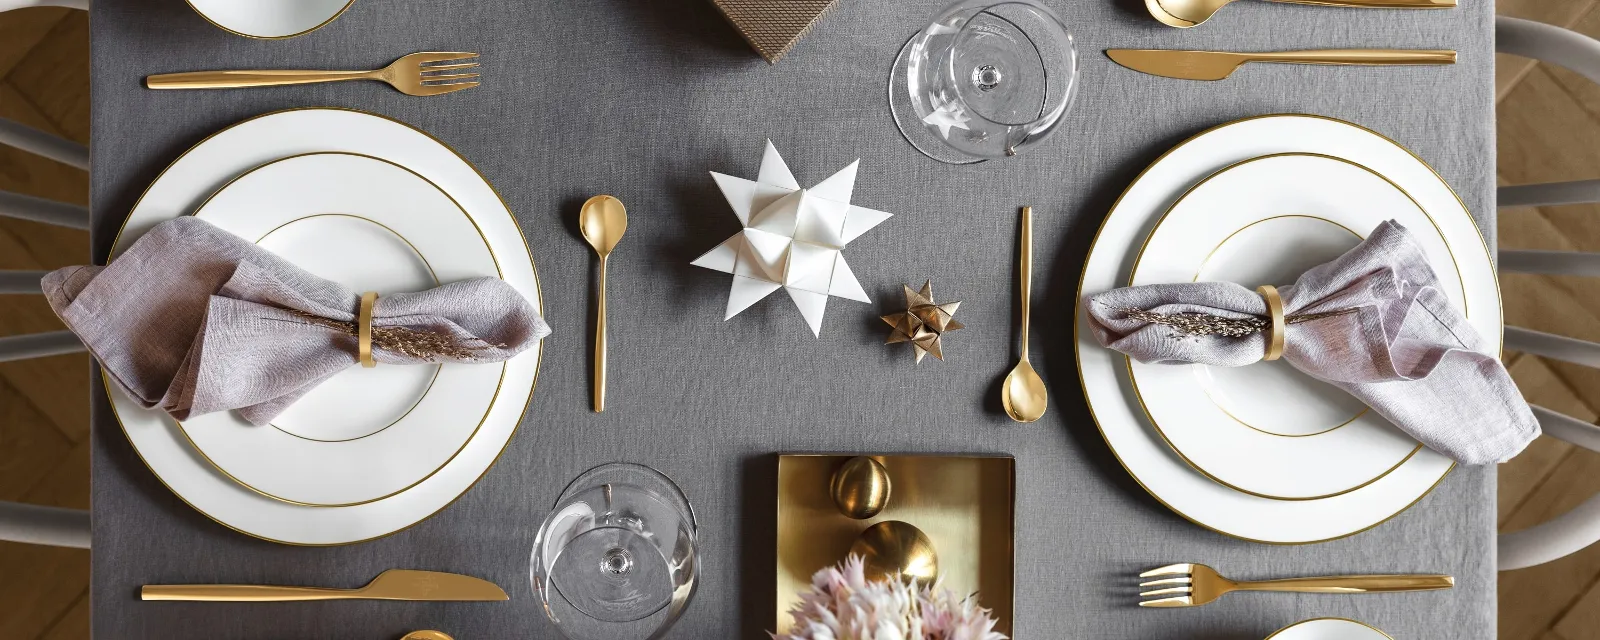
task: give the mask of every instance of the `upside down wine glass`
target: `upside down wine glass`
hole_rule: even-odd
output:
[[[1077,56],[1072,35],[1053,11],[1033,0],[961,0],[946,7],[902,48],[890,74],[888,97],[895,123],[910,144],[932,159],[954,164],[967,164],[1016,155],[1018,151],[1047,137],[1060,123],[1071,104],[1078,82]]]
[[[532,554],[530,579],[547,615],[565,637],[575,640],[621,640],[658,638],[668,630],[687,605],[697,584],[696,524],[691,505],[678,487],[662,473],[640,464],[613,463],[595,467],[579,475],[566,487],[539,529]]]

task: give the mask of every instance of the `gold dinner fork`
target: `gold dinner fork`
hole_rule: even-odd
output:
[[[1446,589],[1454,587],[1454,578],[1446,575],[1357,575],[1297,578],[1257,581],[1236,581],[1227,579],[1208,566],[1202,564],[1180,563],[1140,573],[1141,578],[1173,575],[1178,576],[1141,583],[1141,587],[1176,585],[1141,593],[1140,597],[1169,596],[1161,599],[1140,601],[1140,607],[1187,607],[1207,604],[1232,591],[1269,591],[1315,593],[1359,593],[1415,591]]]
[[[275,86],[358,80],[375,80],[387,83],[402,93],[413,96],[433,96],[478,87],[478,73],[437,73],[478,67],[477,53],[463,52],[419,52],[407,55],[380,69],[367,71],[313,70],[238,70],[187,72],[151,75],[146,78],[146,86],[151,89],[206,89]]]

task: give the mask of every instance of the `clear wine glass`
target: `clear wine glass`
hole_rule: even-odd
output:
[[[910,144],[933,159],[954,164],[967,164],[1015,155],[1021,148],[1037,143],[1053,132],[1070,107],[1078,82],[1078,59],[1072,35],[1056,13],[1033,0],[961,0],[946,7],[902,48],[890,74],[888,97],[895,123]]]
[[[627,463],[611,463],[592,468],[575,478],[562,493],[540,527],[532,553],[530,578],[549,618],[565,637],[575,640],[656,639],[666,632],[686,607],[697,584],[696,522],[689,500],[669,478],[650,467]]]

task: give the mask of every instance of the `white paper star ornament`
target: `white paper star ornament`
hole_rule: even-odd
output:
[[[769,139],[756,181],[711,172],[713,177],[741,223],[743,230],[695,260],[691,264],[734,275],[724,319],[729,319],[779,289],[785,289],[815,335],[819,337],[828,297],[841,297],[870,304],[868,296],[841,254],[843,247],[893,215],[850,204],[859,159],[809,189],[802,189]]]

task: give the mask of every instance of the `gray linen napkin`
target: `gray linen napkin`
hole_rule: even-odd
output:
[[[1438,452],[1465,464],[1489,464],[1512,458],[1541,433],[1537,422],[1502,363],[1444,294],[1420,247],[1402,225],[1390,220],[1378,226],[1364,242],[1337,259],[1305,272],[1294,285],[1279,288],[1287,317],[1351,310],[1351,312],[1288,325],[1283,358],[1295,368],[1347,391],[1414,438]],[[1127,308],[1167,314],[1199,313],[1230,318],[1267,317],[1266,301],[1254,291],[1233,283],[1201,282],[1121,288],[1087,296],[1084,302],[1091,330],[1100,344],[1147,363],[1196,363],[1232,367],[1249,365],[1263,358],[1266,337],[1262,332],[1239,338],[1214,335],[1179,335],[1172,327],[1129,318]]]
[[[309,273],[270,252],[199,219],[185,216],[158,224],[109,265],[67,267],[47,274],[42,281],[45,296],[58,316],[85,343],[113,381],[146,408],[160,407],[177,419],[233,408],[252,424],[264,425],[316,385],[358,362],[356,337],[309,321],[297,311],[341,322],[355,322],[360,294]],[[486,363],[510,359],[550,333],[549,327],[515,288],[497,278],[480,278],[446,284],[428,291],[382,295],[374,305],[373,327],[402,327],[436,333],[472,349],[470,358],[416,357],[373,347],[373,359],[384,366],[451,361]]]

